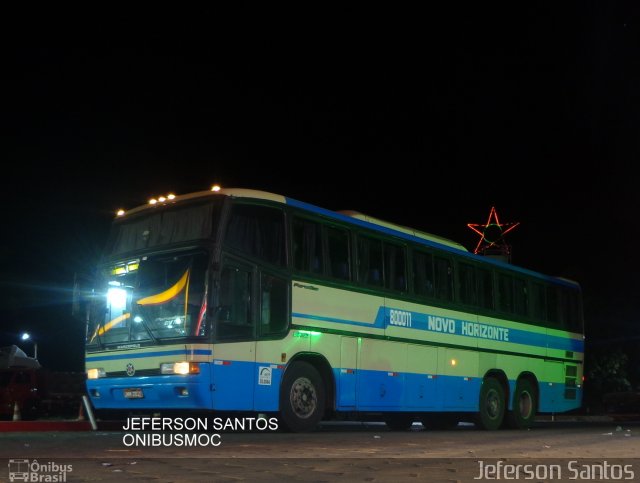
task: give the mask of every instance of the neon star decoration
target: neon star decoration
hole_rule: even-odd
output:
[[[518,222],[500,223],[498,217],[495,207],[492,207],[486,224],[474,224],[470,223],[466,225],[480,235],[480,239],[474,251],[475,254],[484,253],[491,248],[499,250],[505,255],[509,255],[509,247],[504,240],[505,235],[517,227],[520,223]]]

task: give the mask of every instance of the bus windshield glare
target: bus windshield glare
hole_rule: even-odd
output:
[[[108,265],[101,270],[96,293],[89,316],[88,345],[96,345],[149,342],[165,339],[171,339],[206,335],[205,319],[207,290],[206,282],[207,254],[202,252],[143,257]]]

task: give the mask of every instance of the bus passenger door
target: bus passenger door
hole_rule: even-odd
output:
[[[288,344],[283,344],[283,339],[289,332],[290,312],[289,296],[291,281],[275,272],[270,272],[265,269],[261,269],[259,281],[258,341],[256,347],[256,363],[253,377],[254,385],[254,409],[258,411],[277,411],[279,407],[279,392],[281,379],[283,374],[282,354],[292,347]]]
[[[257,281],[256,271],[253,267],[226,260],[221,273],[217,301],[214,314],[215,340],[213,355],[212,388],[213,410],[252,410],[254,406],[254,378],[256,335],[256,306],[255,297]]]
[[[357,357],[358,353],[358,339],[354,337],[341,337],[340,362],[338,385],[338,392],[337,405],[339,410],[355,410],[356,404]]]

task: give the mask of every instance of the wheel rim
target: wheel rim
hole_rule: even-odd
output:
[[[302,419],[306,419],[312,416],[316,410],[318,401],[316,388],[308,378],[304,377],[299,377],[292,385],[290,395],[291,408],[297,417]]]
[[[487,416],[491,419],[494,420],[498,418],[500,414],[500,409],[501,405],[500,400],[500,396],[496,390],[492,389],[487,393],[485,408]]]
[[[528,419],[531,415],[533,408],[533,403],[531,395],[528,391],[524,391],[520,394],[519,403],[519,410],[520,414],[524,419]]]

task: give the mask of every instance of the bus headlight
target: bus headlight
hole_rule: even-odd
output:
[[[199,364],[195,362],[177,362],[173,363],[163,363],[160,365],[161,373],[164,374],[178,374],[182,375],[193,374],[199,374],[200,372]]]
[[[106,373],[104,369],[102,368],[93,368],[87,370],[87,378],[90,379],[96,379],[106,377]]]
[[[127,293],[125,289],[113,287],[110,287],[107,292],[107,304],[111,309],[113,313],[118,313],[126,311]]]

